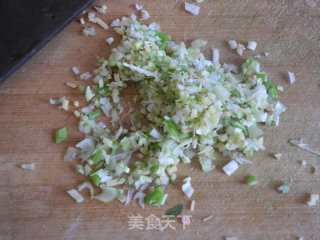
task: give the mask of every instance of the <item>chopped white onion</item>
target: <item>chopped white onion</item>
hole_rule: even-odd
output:
[[[219,63],[219,57],[220,57],[219,53],[219,49],[217,49],[213,48],[212,51],[213,59],[213,63]]]
[[[233,174],[238,168],[239,167],[238,163],[234,160],[231,161],[223,167],[223,171],[229,176]]]
[[[70,87],[71,88],[75,88],[78,86],[74,83],[70,82],[66,82],[66,86]]]
[[[83,17],[82,17],[79,19],[80,23],[81,24],[85,24],[85,21]]]
[[[247,49],[254,51],[255,50],[257,46],[257,42],[253,41],[249,41],[247,47]]]
[[[105,187],[107,188],[104,188],[102,193],[93,197],[95,199],[99,200],[103,202],[109,202],[113,200],[118,196],[118,192],[119,190],[115,188],[109,187]]]
[[[67,162],[71,162],[76,159],[76,157],[79,151],[75,148],[71,147],[68,147],[67,151],[64,157],[64,161]]]
[[[74,66],[71,68],[74,74],[77,75],[80,73],[77,67],[75,66]]]
[[[79,76],[79,80],[87,80],[93,76],[88,72],[86,72],[84,73]]]
[[[191,178],[189,177],[184,179],[185,184],[182,185],[182,190],[189,199],[193,194],[194,192],[193,186],[192,188],[191,184]]]
[[[135,195],[133,199],[134,200],[136,200],[138,197],[138,203],[142,209],[143,207],[144,209],[144,199],[146,195],[141,191],[138,191]]]
[[[126,207],[130,202],[135,191],[136,190],[133,190],[129,189],[127,193],[127,198],[125,204]]]
[[[139,11],[143,9],[143,6],[138,4],[135,4],[135,8]]]
[[[235,40],[228,40],[228,43],[231,49],[234,50],[232,49],[237,49],[238,44],[237,43]]]
[[[108,30],[108,25],[101,19],[97,17],[92,17],[94,18],[89,18],[89,21],[97,24],[103,28],[104,30]]]
[[[86,188],[89,189],[90,193],[91,199],[93,199],[94,193],[94,189],[91,183],[90,183],[86,181],[87,182],[85,182],[78,186],[78,191],[81,191]]]
[[[230,64],[224,63],[223,66],[224,71],[227,72],[232,72],[237,74],[238,72],[238,67],[236,65],[232,64]]]
[[[293,84],[295,81],[295,77],[294,73],[290,72],[288,72],[290,84]]]
[[[311,194],[310,196],[310,200],[307,202],[305,203],[310,206],[314,206],[318,204],[317,203],[319,200],[319,194]]]
[[[150,18],[150,17],[149,13],[145,10],[143,8],[142,13],[142,20],[145,20]]]
[[[35,164],[33,163],[29,163],[31,164],[23,164],[22,163],[21,168],[28,170],[35,170]]]
[[[243,55],[243,51],[246,49],[245,46],[239,43],[238,42],[237,49],[237,54],[241,56]]]
[[[106,42],[110,45],[114,42],[114,38],[112,37],[108,38],[107,37]]]
[[[72,189],[66,192],[78,203],[80,203],[84,201],[84,199],[80,193],[76,190],[74,189]]]
[[[280,153],[275,153],[274,155],[277,160],[280,160],[282,156],[282,154]]]
[[[199,15],[200,7],[196,5],[185,2],[185,10],[190,13],[197,16]]]

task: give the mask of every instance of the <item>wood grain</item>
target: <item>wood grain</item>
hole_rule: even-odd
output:
[[[218,170],[206,174],[200,171],[199,163],[179,166],[179,177],[176,186],[167,188],[170,195],[166,206],[139,208],[135,202],[126,208],[117,202],[106,204],[88,200],[89,193],[85,191],[86,202],[77,205],[65,192],[85,180],[75,173],[72,165],[63,162],[63,156],[67,147],[76,143],[82,136],[77,130],[77,122],[71,113],[66,113],[47,103],[48,99],[60,96],[68,96],[72,101],[82,96],[64,85],[66,81],[77,82],[69,68],[76,64],[82,73],[95,67],[95,55],[106,56],[110,53],[103,40],[111,35],[120,40],[111,29],[106,32],[97,27],[97,37],[91,38],[80,36],[81,25],[74,21],[28,62],[0,86],[0,239],[175,239],[222,239],[233,235],[241,239],[297,239],[300,235],[306,239],[320,239],[320,206],[309,207],[304,203],[311,192],[320,193],[319,173],[320,169],[319,158],[288,145],[288,139],[303,137],[313,148],[320,149],[320,100],[319,87],[320,65],[320,3],[313,9],[304,4],[304,0],[207,0],[201,4],[200,16],[194,16],[183,11],[183,2],[170,0],[139,1],[152,16],[151,21],[161,22],[162,31],[172,36],[173,40],[190,42],[198,37],[209,41],[208,47],[204,50],[209,58],[212,44],[221,51],[221,62],[239,64],[253,52],[246,51],[244,57],[239,57],[227,47],[226,40],[233,39],[243,43],[253,39],[259,43],[254,55],[270,51],[270,56],[261,58],[262,68],[268,73],[271,80],[284,86],[285,91],[280,94],[280,100],[288,107],[278,127],[269,127],[265,135],[266,150],[252,157],[254,164],[241,167],[235,174],[229,177]],[[180,190],[181,179],[190,173],[196,190],[193,198],[196,202],[195,210],[192,214],[193,223],[184,230],[179,222],[174,223],[176,230],[165,229],[163,233],[156,230],[128,230],[128,215],[140,213],[144,218],[152,214],[160,218],[166,209],[182,202],[188,215],[189,202]],[[108,24],[114,19],[137,11],[132,7],[137,1],[114,0],[110,1],[98,1],[94,5],[108,4],[107,15],[101,16]],[[54,144],[53,131],[63,126],[69,127],[69,140],[60,144]],[[275,190],[282,182],[293,180],[290,194],[281,195]],[[260,180],[259,186],[249,187],[245,184],[247,175],[256,174]],[[20,164],[29,162],[36,163],[36,171],[30,172],[19,169]],[[288,84],[287,71],[300,73],[294,85]],[[283,152],[282,160],[275,160],[271,155],[276,152]],[[205,222],[201,219],[213,214],[213,219]],[[300,160],[305,160],[308,166],[300,167]],[[312,175],[312,166],[319,170]]]

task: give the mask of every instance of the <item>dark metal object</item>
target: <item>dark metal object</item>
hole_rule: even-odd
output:
[[[2,82],[37,52],[59,32],[91,4],[95,0],[0,0],[0,83]]]

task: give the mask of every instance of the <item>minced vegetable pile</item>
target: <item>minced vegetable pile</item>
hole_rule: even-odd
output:
[[[235,67],[222,66],[205,58],[200,50],[207,42],[203,40],[194,40],[188,48],[183,42],[177,43],[161,31],[159,24],[144,25],[133,16],[114,20],[111,25],[122,38],[121,43],[113,49],[109,57],[98,61],[99,66],[94,72],[93,84],[82,89],[88,105],[79,109],[75,114],[80,118],[79,129],[86,137],[74,147],[69,147],[64,161],[82,160],[76,167],[78,172],[89,177],[90,181],[79,186],[78,190],[89,188],[93,198],[106,202],[116,199],[127,204],[133,199],[137,199],[142,208],[146,204],[164,205],[168,196],[165,190],[166,185],[175,185],[177,167],[180,162],[188,164],[192,161],[199,161],[204,172],[214,170],[217,151],[229,157],[231,161],[223,169],[229,176],[237,169],[238,165],[248,161],[244,156],[252,156],[256,151],[264,150],[261,125],[278,125],[280,115],[286,108],[277,100],[278,96],[276,85],[269,81],[266,73],[262,71],[259,63],[250,56],[243,64],[239,74]],[[128,87],[137,89],[137,94],[131,103],[124,103],[119,92]],[[191,185],[191,177],[186,177],[181,189],[190,198],[195,190]],[[75,190],[68,193],[81,203],[83,197]],[[118,129],[112,132],[102,120],[111,120],[112,127]],[[101,194],[95,195],[93,185],[102,189]],[[61,129],[58,141],[62,141],[61,136],[66,134]],[[122,126],[123,118],[128,123]]]

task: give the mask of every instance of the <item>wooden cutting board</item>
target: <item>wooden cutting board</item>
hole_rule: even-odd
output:
[[[206,0],[201,4],[200,16],[194,16],[183,11],[183,1],[164,0],[152,1],[139,1],[152,17],[150,21],[160,22],[163,31],[177,41],[190,41],[199,38],[207,40],[210,44],[203,50],[209,58],[211,45],[220,50],[221,62],[240,64],[249,55],[261,54],[261,68],[268,73],[269,79],[284,87],[284,92],[280,94],[280,99],[287,107],[278,127],[269,127],[265,134],[265,150],[251,158],[254,164],[243,166],[229,178],[219,169],[204,174],[197,163],[179,166],[179,176],[175,187],[168,187],[169,198],[166,206],[157,207],[151,206],[141,209],[135,202],[126,207],[118,202],[106,204],[89,200],[89,192],[83,191],[86,201],[78,205],[65,192],[86,180],[75,173],[73,164],[64,163],[63,158],[67,147],[81,140],[82,136],[78,131],[77,122],[71,111],[67,113],[50,104],[48,99],[66,95],[72,101],[83,97],[76,91],[65,86],[66,81],[77,82],[69,67],[77,65],[81,72],[94,70],[96,61],[94,55],[106,56],[111,52],[103,40],[108,37],[120,38],[111,29],[106,32],[97,26],[97,37],[85,37],[80,34],[82,27],[77,21],[73,22],[26,64],[0,86],[0,239],[188,239],[223,239],[234,236],[240,239],[297,239],[301,236],[305,239],[320,239],[320,206],[310,207],[305,204],[310,193],[320,193],[319,176],[319,157],[297,149],[288,144],[288,139],[298,139],[302,137],[315,149],[320,149],[320,96],[319,92],[320,60],[319,30],[320,20],[320,1],[315,9],[307,6],[303,0],[283,0],[279,1],[261,0]],[[172,223],[173,229],[166,227],[163,232],[151,228],[149,215],[153,214],[163,220],[162,216],[167,209],[181,203],[185,206],[184,215],[192,214],[192,224],[184,229],[179,220]],[[101,16],[109,25],[113,19],[135,12],[135,1],[97,1],[95,5],[107,4],[108,8],[106,15]],[[229,49],[226,43],[227,39],[235,39],[245,45],[249,39],[259,43],[256,52],[246,51],[242,58]],[[195,192],[192,198],[196,203],[194,212],[189,212],[190,202],[181,191],[182,178],[191,175]],[[66,125],[70,131],[68,141],[60,144],[54,144],[54,131]],[[143,230],[129,229],[130,216],[138,216],[142,216]],[[290,194],[280,195],[275,189],[285,181],[292,181]],[[257,175],[261,181],[254,187],[247,186],[245,180],[250,175]],[[21,163],[35,163],[36,171],[25,171],[20,168]],[[296,82],[291,86],[288,82],[288,70],[297,74]],[[277,160],[271,155],[278,152],[284,153],[281,160]],[[211,215],[212,219],[203,223],[202,219]],[[305,160],[308,164],[302,168],[300,160]],[[263,52],[270,52],[270,57],[263,57]],[[221,166],[227,160],[220,160],[217,165]],[[131,98],[133,94],[129,93],[123,97]]]

